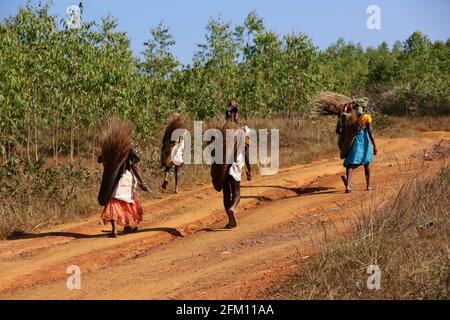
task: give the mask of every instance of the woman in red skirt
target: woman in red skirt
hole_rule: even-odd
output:
[[[102,142],[102,153],[97,162],[104,164],[104,170],[98,199],[100,204],[104,206],[102,215],[102,219],[105,224],[111,223],[112,227],[112,231],[110,237],[117,237],[117,224],[123,226],[125,233],[137,231],[137,226],[142,220],[143,214],[143,210],[139,203],[135,188],[138,186],[145,191],[149,191],[143,180],[138,164],[140,160],[135,150],[131,148],[131,143],[132,127],[130,123],[116,120],[112,120],[108,125],[108,130]]]

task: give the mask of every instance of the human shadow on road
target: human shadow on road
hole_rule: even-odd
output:
[[[172,236],[179,237],[184,237],[182,233],[176,229],[175,228],[161,227],[157,227],[153,228],[150,228],[140,229],[135,233],[148,232],[165,232],[171,234]]]
[[[241,188],[275,188],[284,189],[296,193],[296,196],[308,195],[317,194],[328,194],[335,193],[337,192],[334,187],[307,187],[301,188],[303,187],[294,188],[272,185],[248,185],[244,186],[241,186]],[[246,196],[249,198],[261,198],[261,196]],[[266,200],[271,200],[270,198],[264,197],[262,197],[268,199]],[[329,190],[335,190],[333,191],[327,191]],[[244,198],[246,197],[242,197],[240,198]]]
[[[294,197],[306,195],[335,193],[338,191],[328,191],[336,188],[332,187],[317,187],[295,188],[290,188],[281,186],[263,185],[248,185],[246,186],[241,186],[241,188],[279,188],[291,191],[297,194]],[[241,196],[241,199],[256,199],[262,202],[272,201],[274,200],[266,196],[258,195],[253,196]],[[216,228],[206,228],[199,230],[201,231],[212,232],[216,232],[231,231],[230,229],[222,228],[218,227]]]
[[[31,239],[49,237],[69,237],[77,239],[98,238],[105,237],[105,234],[97,234],[91,235],[72,232],[49,232],[37,233],[19,232],[15,232],[7,236],[7,240],[14,240]]]
[[[270,198],[265,196],[256,195],[254,196],[241,196],[241,199],[256,199],[262,202],[272,201],[273,199]]]
[[[110,232],[109,230],[102,230],[102,234],[93,234],[93,235],[71,232],[49,232],[37,233],[19,232],[15,232],[7,236],[7,240],[15,240],[32,239],[48,237],[68,237],[78,239],[102,238],[108,236]],[[179,237],[184,237],[178,230],[174,228],[159,227],[157,228],[150,228],[140,229],[134,233],[149,232],[166,232],[174,236]],[[120,236],[129,234],[121,231],[119,234]]]
[[[219,228],[220,227],[216,228],[204,228],[199,230],[199,231],[212,232],[219,232],[230,231],[233,229],[228,229],[224,227],[223,228]]]

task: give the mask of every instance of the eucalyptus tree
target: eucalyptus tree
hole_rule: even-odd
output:
[[[280,90],[279,104],[284,106],[284,111],[286,111],[290,119],[296,113],[305,112],[311,101],[315,93],[320,87],[323,80],[322,74],[322,70],[319,63],[319,54],[318,49],[313,43],[305,34],[293,32],[285,36],[283,40],[284,45],[283,66],[282,79],[278,80],[281,85]]]
[[[206,43],[198,45],[199,49],[195,54],[193,66],[191,70],[191,79],[197,84],[195,105],[198,118],[210,117],[224,108],[229,99],[236,97],[236,89],[239,77],[237,64],[239,56],[240,41],[236,38],[235,32],[230,21],[223,21],[219,18],[217,19],[211,18],[206,27]]]
[[[26,6],[20,8],[18,14],[6,19],[4,25],[4,29],[8,35],[5,38],[10,40],[5,44],[15,53],[9,52],[8,56],[14,56],[5,67],[9,69],[8,76],[14,84],[14,91],[10,91],[6,90],[5,94],[16,95],[16,97],[10,96],[10,104],[5,107],[10,108],[16,107],[22,111],[22,117],[16,120],[22,120],[22,126],[26,131],[27,157],[31,159],[31,143],[34,143],[34,157],[37,161],[39,157],[39,132],[42,125],[42,115],[46,110],[40,107],[47,98],[43,89],[42,84],[49,80],[50,76],[47,66],[47,59],[50,49],[48,45],[50,37],[55,30],[55,17],[48,14],[50,6],[50,4],[40,5],[33,7],[29,1]]]
[[[322,56],[322,62],[324,65],[324,71],[328,79],[327,89],[337,91],[349,95],[364,94],[368,73],[368,60],[364,50],[360,44],[346,43],[342,37],[337,42],[329,46]]]
[[[154,113],[157,121],[167,118],[170,113],[170,109],[176,105],[177,88],[173,86],[174,81],[170,81],[180,63],[171,52],[172,49],[175,44],[175,41],[168,28],[161,22],[155,28],[150,29],[151,37],[148,41],[144,42],[145,50],[142,52],[144,60],[140,65],[140,69],[145,78],[148,86],[149,102],[153,103]]]

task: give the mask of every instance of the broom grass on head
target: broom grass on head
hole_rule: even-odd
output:
[[[184,116],[178,113],[173,113],[170,118],[165,130],[162,143],[164,144],[171,141],[171,136],[174,131],[178,129],[187,129],[188,123],[188,119]]]
[[[120,166],[124,162],[128,155],[132,146],[133,126],[131,122],[125,120],[121,120],[113,116],[112,118],[108,119],[106,125],[106,130],[101,140],[101,144],[102,158],[104,165],[114,169]]]
[[[171,153],[172,155],[172,148],[175,146],[176,142],[171,140],[172,134],[175,130],[180,129],[188,129],[188,119],[184,116],[178,113],[173,113],[169,120],[169,122],[166,127],[162,141],[161,156],[161,166],[169,168],[172,164]]]
[[[351,98],[341,94],[327,91],[318,92],[315,97],[314,102],[315,110],[315,114],[319,116],[327,116],[340,115],[344,110],[344,105],[352,101]]]
[[[239,144],[241,139],[243,139],[243,131],[242,127],[238,124],[234,122],[230,121],[220,121],[219,119],[215,121],[211,121],[208,123],[209,129],[217,129],[221,131],[222,137],[221,145],[222,149],[222,155],[223,159],[222,163],[213,163],[211,166],[211,176],[213,185],[216,191],[221,191],[223,187],[224,179],[231,165],[232,160],[236,153]],[[227,139],[227,130],[241,130],[240,134],[235,132],[234,138],[231,142],[231,145]]]

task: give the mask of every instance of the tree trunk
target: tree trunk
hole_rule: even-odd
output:
[[[58,151],[59,145],[59,122],[57,122],[56,125],[56,132],[55,145],[56,149],[55,156],[56,154],[55,161],[56,166],[58,163],[59,149]]]
[[[56,127],[54,123],[52,125],[52,144],[53,158],[55,165],[56,163],[56,151],[57,153],[56,144],[56,131],[55,127]]]
[[[30,117],[28,113],[27,118],[27,149],[27,158],[29,162],[31,160],[30,149],[31,132],[30,121]]]
[[[70,163],[73,163],[74,159],[74,131],[73,124],[71,125],[70,134]]]
[[[92,160],[95,164],[95,154],[96,138],[95,129],[91,129],[93,130],[93,134],[91,146],[92,156]]]
[[[34,116],[34,132],[35,150],[35,160],[37,161],[39,160],[38,145],[38,135],[37,116],[35,111]]]

